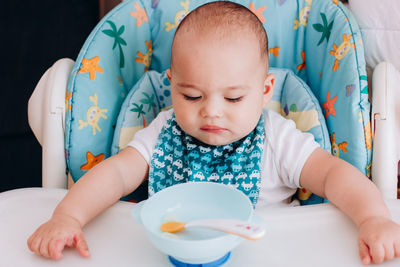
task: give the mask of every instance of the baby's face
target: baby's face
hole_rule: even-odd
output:
[[[249,134],[257,125],[263,106],[272,98],[273,90],[274,76],[266,73],[265,63],[261,58],[258,46],[257,40],[249,35],[249,38],[226,38],[222,40],[215,40],[212,35],[201,36],[190,33],[184,33],[174,45],[173,56],[173,66],[167,73],[171,81],[172,101],[177,122],[186,133],[205,143],[212,145],[224,145],[236,141]]]

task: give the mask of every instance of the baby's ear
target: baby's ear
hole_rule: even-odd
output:
[[[170,83],[171,81],[171,72],[170,68],[166,70],[166,74],[169,81]]]
[[[275,80],[275,75],[270,73],[268,75],[267,73],[264,83],[264,105],[266,105],[270,100],[272,98]]]

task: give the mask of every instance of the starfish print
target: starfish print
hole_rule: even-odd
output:
[[[94,156],[89,150],[86,154],[87,162],[79,168],[82,170],[89,170],[99,163],[103,160],[105,156],[104,153],[98,154],[100,155]]]
[[[330,98],[330,93],[328,90],[327,95],[327,100],[326,102],[322,104],[324,109],[325,109],[325,118],[327,119],[330,114],[332,114],[332,116],[336,116],[336,111],[334,107],[334,105],[337,99],[337,96],[336,96],[331,99]]]
[[[305,56],[305,52],[303,50],[301,53],[302,60],[303,58],[303,63],[298,65],[297,67],[297,71],[298,69],[299,71],[306,68]]]
[[[138,2],[133,3],[133,4],[136,10],[136,11],[129,12],[131,16],[136,18],[137,19],[136,24],[137,27],[140,27],[144,22],[148,22],[148,17],[144,8],[140,8]]]
[[[72,92],[67,93],[69,92],[67,91],[66,90],[65,99],[65,108],[66,106],[69,111],[73,110],[72,109],[72,107],[69,103],[69,100],[72,96]]]
[[[255,10],[254,4],[252,1],[249,6],[249,8],[259,19],[262,23],[265,23],[266,21],[265,17],[262,14],[266,8],[266,6],[261,6],[260,8],[256,9]]]
[[[94,57],[90,59],[83,58],[81,65],[82,63],[82,65],[79,71],[77,72],[81,73],[85,73],[89,72],[90,80],[94,80],[95,78],[95,72],[103,73],[103,70],[98,64],[100,58],[97,56]]]
[[[280,56],[279,55],[279,53],[280,47],[275,47],[271,48],[267,51],[272,54],[276,57]]]

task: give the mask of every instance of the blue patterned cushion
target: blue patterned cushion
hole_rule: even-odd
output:
[[[170,84],[165,72],[161,73],[154,71],[147,71],[144,75],[133,87],[125,99],[121,107],[116,126],[113,141],[111,148],[111,153],[114,155],[124,148],[129,141],[131,141],[135,133],[139,130],[149,125],[150,123],[162,109],[170,107],[172,103],[170,89]]]

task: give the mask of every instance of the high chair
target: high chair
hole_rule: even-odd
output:
[[[178,24],[186,14],[198,6],[209,1],[178,0],[174,1],[163,1],[127,0],[116,7],[101,20],[89,36],[75,62],[69,59],[60,59],[41,78],[29,102],[29,124],[43,148],[43,187],[67,187],[67,172],[71,183],[75,182],[94,165],[122,149],[135,132],[149,124],[160,110],[170,105],[169,84],[163,73],[169,66],[172,38]],[[273,100],[268,107],[295,121],[299,129],[312,133],[323,148],[354,165],[365,175],[370,176],[372,150],[370,112],[363,46],[359,27],[348,9],[336,0],[301,0],[297,1],[273,0],[243,0],[238,2],[252,10],[264,24],[269,40],[270,65],[278,76]],[[324,201],[303,189],[299,191],[298,197],[302,204],[319,203]],[[302,89],[297,92],[287,89],[294,86]],[[138,200],[146,196],[132,196]],[[377,183],[381,190],[384,186]]]

